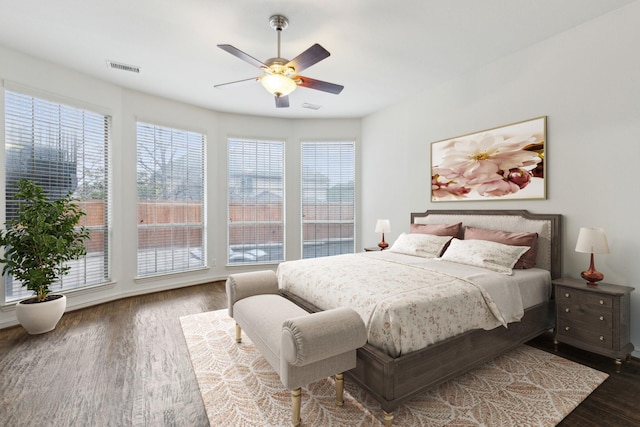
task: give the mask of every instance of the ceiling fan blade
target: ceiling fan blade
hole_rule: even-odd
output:
[[[318,90],[335,94],[339,94],[343,90],[344,86],[323,81],[301,76],[297,76],[293,78],[297,82],[298,86],[306,87],[312,89]]]
[[[289,100],[288,96],[282,96],[278,97],[276,96],[275,98],[276,108],[285,108],[289,107]]]
[[[219,88],[224,89],[231,87],[235,87],[245,85],[259,81],[259,77],[255,77],[247,79],[246,79],[215,85],[214,86],[215,88]]]
[[[264,63],[249,55],[231,45],[227,44],[219,44],[218,47],[246,62],[258,68],[263,68],[268,67]]]
[[[286,66],[292,66],[295,68],[296,72],[300,72],[305,69],[313,65],[330,56],[329,52],[319,44],[315,44],[309,48],[290,61]]]

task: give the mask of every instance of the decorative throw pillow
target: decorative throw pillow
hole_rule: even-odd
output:
[[[512,274],[512,268],[518,260],[529,248],[528,246],[513,246],[485,240],[460,240],[454,238],[450,243],[448,248],[440,259],[484,268],[504,274]]]
[[[440,256],[444,247],[453,238],[450,236],[440,236],[428,234],[412,234],[402,233],[388,250],[394,252],[426,258],[435,258]]]
[[[461,221],[460,223],[450,224],[411,224],[411,233],[428,234],[436,235],[441,236],[450,236],[454,237],[459,238],[462,225]]]
[[[528,246],[531,248],[522,255],[513,268],[518,269],[525,269],[532,268],[536,265],[537,249],[537,244],[538,234],[534,232],[511,232],[470,227],[465,227],[464,240],[484,240],[491,241],[513,246]]]

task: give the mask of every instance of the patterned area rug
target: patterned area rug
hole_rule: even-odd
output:
[[[537,349],[524,345],[507,354],[412,399],[395,412],[394,426],[555,426],[607,378],[606,374]],[[235,324],[224,309],[180,318],[192,362],[211,426],[290,426],[291,408],[290,392],[282,384],[277,375],[245,335],[242,344],[235,343]],[[331,377],[302,388],[302,422],[304,426],[381,426],[381,410],[378,404],[345,376],[345,403],[343,407],[335,406],[335,388]]]

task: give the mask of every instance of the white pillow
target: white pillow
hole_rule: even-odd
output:
[[[435,258],[440,256],[444,247],[452,238],[452,236],[440,236],[427,234],[403,233],[395,240],[389,251],[399,253],[427,258]]]
[[[440,259],[459,263],[486,268],[501,273],[511,275],[513,267],[522,255],[529,250],[530,246],[513,246],[491,241],[481,240],[461,240],[454,238],[450,243],[448,248]]]

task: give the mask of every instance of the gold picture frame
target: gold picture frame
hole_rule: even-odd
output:
[[[545,158],[546,130],[547,115],[535,118],[431,143],[431,202],[449,201],[509,200],[518,199],[546,199]]]

